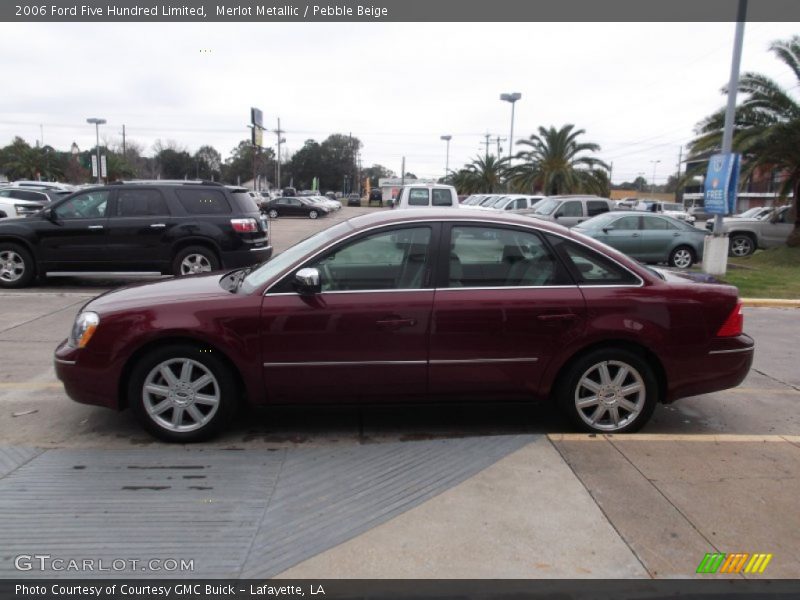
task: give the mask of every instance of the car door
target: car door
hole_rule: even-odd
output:
[[[641,225],[640,221],[641,217],[633,215],[627,215],[611,221],[593,237],[598,240],[636,259],[641,259],[642,254],[641,243]]]
[[[581,200],[570,200],[568,201],[564,201],[556,210],[554,216],[554,221],[567,227],[571,227],[585,220],[583,204]]]
[[[429,389],[431,394],[454,399],[479,395],[514,395],[534,393],[554,349],[580,335],[585,323],[585,306],[581,293],[541,235],[533,230],[511,226],[464,224],[455,223],[444,228],[439,261],[441,274],[434,298],[430,346]]]
[[[793,223],[789,222],[789,207],[785,207],[777,212],[774,220],[766,219],[761,227],[761,243],[765,248],[769,248],[785,244],[788,237],[794,227]]]
[[[43,218],[38,229],[40,255],[45,271],[52,270],[104,270],[110,264],[107,249],[107,213],[113,195],[111,190],[103,189],[92,189],[72,196],[54,206],[49,212],[49,218]]]
[[[666,262],[677,238],[681,236],[681,231],[677,227],[667,219],[657,216],[646,215],[641,217],[642,222],[641,237],[641,247],[639,259],[646,262]]]
[[[265,294],[261,312],[262,352],[268,403],[299,397],[322,402],[358,401],[364,398],[390,402],[425,394],[427,387],[428,334],[434,293],[431,284],[431,267],[438,225],[420,224],[411,226],[393,227],[365,233],[341,243],[301,266],[317,269],[321,280],[321,292],[313,295],[302,295],[293,290],[292,280],[297,269]]]
[[[106,225],[109,259],[119,268],[125,270],[137,270],[160,271],[169,256],[170,245],[169,241],[170,231],[176,224],[175,218],[171,215],[165,198],[160,190],[155,188],[138,187],[134,189],[121,187],[117,192],[113,215],[109,215]]]

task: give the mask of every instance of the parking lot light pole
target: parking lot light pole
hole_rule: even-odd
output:
[[[649,161],[653,164],[653,175],[651,185],[651,194],[655,193],[654,190],[655,186],[655,182],[656,170],[657,164],[661,162],[661,160],[651,160],[653,161]]]
[[[521,97],[521,93],[516,92],[514,93],[504,93],[500,95],[500,100],[510,102],[512,107],[511,116],[511,123],[509,141],[509,159],[511,158],[513,149],[513,138],[514,124],[515,104]]]
[[[445,183],[447,182],[447,178],[449,173],[449,147],[452,136],[450,135],[442,135],[439,139],[446,141],[446,158],[445,179]]]
[[[96,143],[97,177],[97,183],[100,184],[101,182],[101,162],[100,158],[99,137],[99,124],[105,124],[107,120],[100,118],[87,118],[87,123],[96,125]]]

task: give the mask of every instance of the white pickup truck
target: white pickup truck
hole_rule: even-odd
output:
[[[654,200],[643,199],[638,201],[633,210],[639,210],[663,214],[675,218],[694,224],[696,220],[695,216],[688,213],[680,203],[671,203]]]
[[[427,184],[417,183],[403,186],[393,206],[400,209],[432,207],[437,208],[459,208],[458,196],[455,187],[447,185],[437,184]]]

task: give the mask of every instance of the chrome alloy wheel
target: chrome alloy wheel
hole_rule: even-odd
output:
[[[181,275],[189,275],[213,271],[212,270],[212,266],[208,258],[202,254],[194,254],[188,254],[181,262],[180,267]]]
[[[22,278],[25,273],[25,263],[23,259],[19,254],[12,250],[5,250],[0,253],[0,279],[7,282],[15,282]]]
[[[753,242],[749,237],[745,236],[736,236],[730,240],[730,253],[737,257],[742,257],[749,256],[753,251]]]
[[[219,384],[213,373],[204,365],[199,362],[185,358],[173,358],[156,365],[146,376],[142,390],[143,403],[148,416],[160,427],[171,432],[189,432],[199,429],[212,420],[220,406],[221,392]]]
[[[629,364],[619,361],[604,361],[592,366],[583,373],[575,389],[574,396],[575,407],[580,418],[594,430],[612,432],[622,429],[636,419],[645,407],[646,387],[641,374]]]
[[[691,267],[693,260],[692,253],[688,249],[684,248],[680,248],[674,252],[672,261],[673,261],[674,266],[681,269],[685,269]]]

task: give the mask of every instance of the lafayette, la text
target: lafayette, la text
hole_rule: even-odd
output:
[[[99,598],[104,595],[116,595],[141,597],[164,597],[177,596],[181,597],[204,596],[234,596],[238,594],[245,594],[270,597],[305,597],[308,590],[308,596],[325,596],[325,590],[321,584],[311,584],[306,586],[294,585],[273,585],[267,584],[257,585],[251,584],[248,588],[227,584],[186,584],[164,585],[132,584],[91,585],[69,584],[54,584],[49,586],[34,584],[16,584],[15,589],[15,596],[45,596],[49,593],[54,596],[91,596]]]

